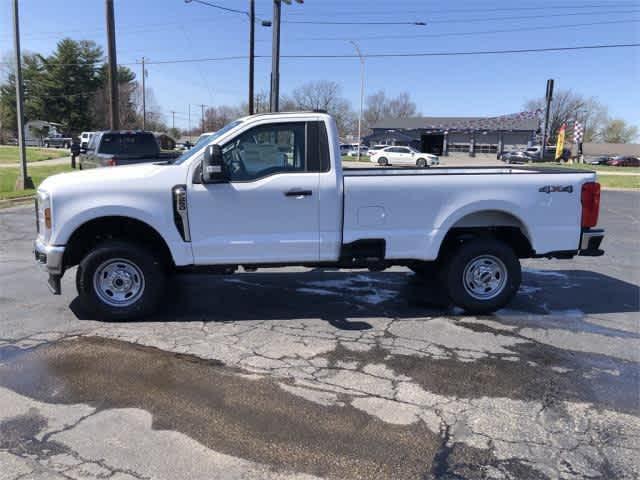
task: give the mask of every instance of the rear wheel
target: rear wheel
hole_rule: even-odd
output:
[[[388,159],[384,157],[382,157],[378,159],[378,164],[381,166],[387,166],[388,164]]]
[[[429,167],[429,165],[426,159],[422,158],[419,158],[416,163],[417,167],[421,168],[425,168]]]
[[[512,248],[504,243],[494,239],[476,239],[464,243],[449,255],[441,272],[442,282],[452,302],[466,311],[475,314],[482,314],[491,313],[505,306],[514,296],[517,292],[521,282],[521,268],[520,263]]]
[[[151,254],[137,245],[120,241],[108,241],[96,247],[83,259],[78,268],[76,276],[76,284],[80,300],[84,306],[102,320],[123,320],[142,317],[153,313],[163,295],[165,284],[165,273],[160,261]]]

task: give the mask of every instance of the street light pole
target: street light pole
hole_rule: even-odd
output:
[[[250,0],[249,13],[249,20],[250,28],[249,37],[250,35],[249,44],[249,94],[248,105],[249,115],[254,115],[254,82],[255,40],[255,0]]]
[[[19,24],[19,15],[18,0],[14,0],[13,5],[14,35],[15,60],[16,62],[15,71],[16,93],[16,114],[20,167],[20,174],[16,181],[15,189],[18,190],[30,189],[34,188],[33,180],[27,174],[26,152],[24,135],[23,88],[21,61]]]
[[[146,130],[146,78],[145,61],[145,57],[143,56],[141,61],[142,67],[142,108],[143,112],[142,121],[142,130]]]
[[[281,4],[281,0],[274,0],[273,5],[273,18],[272,49],[272,62],[271,85],[270,112],[279,112],[279,77],[280,43]]]
[[[358,138],[357,157],[357,161],[360,162],[361,154],[361,131],[363,115],[364,93],[364,77],[365,61],[360,49],[358,45],[355,41],[351,40],[349,41],[355,48],[360,60],[361,70],[360,103],[360,109],[358,123]]]

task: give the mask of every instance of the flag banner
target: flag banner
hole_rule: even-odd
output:
[[[560,159],[563,155],[565,135],[566,125],[563,124],[561,128],[559,129],[557,139],[557,143],[555,157],[556,160]]]

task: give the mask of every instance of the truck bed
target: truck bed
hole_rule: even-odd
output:
[[[595,172],[560,168],[507,166],[503,167],[452,167],[420,169],[412,168],[353,168],[343,170],[344,211],[343,243],[348,244],[365,239],[384,241],[387,258],[432,260],[437,258],[439,246],[447,232],[452,228],[495,226],[518,227],[528,239],[535,254],[546,254],[553,251],[577,250],[580,238],[581,198],[582,183],[595,181]]]
[[[492,166],[444,167],[419,168],[413,167],[365,167],[363,168],[343,166],[343,176],[352,176],[417,175],[460,175],[525,174],[569,174],[580,173],[584,174],[595,173],[593,170],[556,167],[517,166],[491,167]]]

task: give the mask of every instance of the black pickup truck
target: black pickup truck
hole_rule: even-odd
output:
[[[95,134],[85,149],[80,149],[79,162],[79,169],[84,169],[117,166],[171,160],[179,156],[180,152],[162,152],[154,134],[146,131],[102,131]]]

